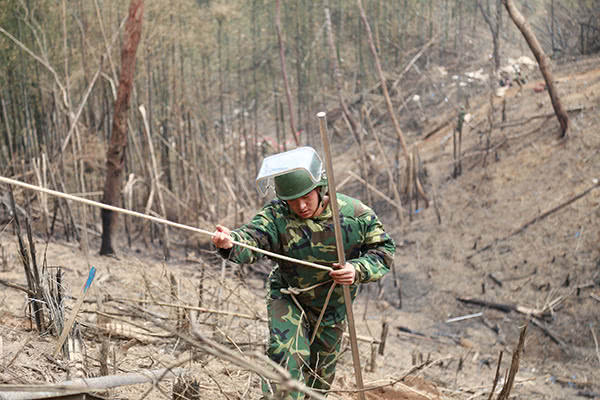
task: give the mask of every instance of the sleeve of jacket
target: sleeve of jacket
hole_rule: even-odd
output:
[[[365,206],[365,211],[359,216],[362,232],[362,240],[360,256],[347,261],[355,266],[357,273],[356,281],[360,283],[375,281],[383,277],[392,268],[394,260],[394,255],[396,248],[395,242],[385,231],[381,222],[372,210]]]
[[[272,252],[279,248],[279,237],[275,223],[276,215],[276,209],[273,203],[269,203],[262,208],[252,219],[250,222],[231,232],[232,238],[238,242]],[[252,263],[262,257],[262,254],[240,246],[234,245],[230,251],[220,251],[221,256],[239,264]]]

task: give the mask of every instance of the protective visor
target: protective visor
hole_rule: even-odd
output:
[[[266,196],[270,189],[274,187],[273,178],[296,170],[306,170],[309,174],[312,181],[316,184],[321,180],[322,172],[322,162],[316,151],[310,147],[300,147],[295,149],[266,157],[263,161],[256,180],[256,185],[259,192],[262,196]]]

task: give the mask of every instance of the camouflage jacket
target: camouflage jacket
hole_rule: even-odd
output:
[[[302,220],[290,210],[285,202],[277,199],[265,205],[253,218],[249,223],[235,230],[231,234],[236,241],[290,257],[329,266],[337,261],[337,255],[331,207],[327,207],[320,216]],[[337,195],[346,260],[356,268],[357,278],[351,289],[352,299],[356,297],[358,284],[378,280],[392,268],[395,242],[385,231],[380,221],[371,209],[358,200],[342,194]],[[280,289],[289,287],[303,289],[331,279],[327,271],[279,259],[273,258],[277,265],[272,271],[269,277],[270,296],[281,296]],[[319,313],[324,303],[330,284],[325,284],[296,295],[297,299],[307,311]],[[338,284],[331,296],[323,321],[326,326],[342,321],[346,316],[342,288]],[[221,251],[222,255],[234,262],[242,264],[254,262],[264,255],[239,246],[235,246],[229,251]]]

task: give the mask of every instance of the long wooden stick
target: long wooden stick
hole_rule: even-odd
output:
[[[106,204],[49,189],[43,188],[16,180],[0,176],[0,182],[18,186],[28,189],[79,202],[101,208],[149,220],[158,223],[163,224],[213,237],[215,233],[198,228],[174,222],[161,218],[156,217]],[[268,256],[311,267],[324,270],[331,271],[331,267],[326,266],[285,256],[271,252],[243,243],[236,241],[232,241],[233,244]]]
[[[172,379],[178,376],[182,376],[185,371],[183,368],[164,368],[162,369],[142,371],[135,373],[131,373],[120,375],[114,375],[89,378],[81,378],[69,381],[65,381],[59,384],[35,385],[0,385],[0,399],[14,400],[37,399],[49,398],[51,396],[56,396],[61,393],[80,393],[93,390],[103,390],[116,387],[143,383],[150,382],[155,383],[165,379]]]
[[[321,136],[323,144],[326,163],[326,170],[328,182],[329,200],[332,210],[338,260],[338,264],[345,265],[345,257],[337,199],[332,160],[327,133],[326,120],[326,112],[319,112],[317,116],[319,120]],[[346,309],[353,361],[355,373],[356,383],[359,390],[364,388],[356,333],[352,308],[352,302],[349,285],[342,285],[345,305]],[[359,391],[359,400],[365,400],[364,392]]]

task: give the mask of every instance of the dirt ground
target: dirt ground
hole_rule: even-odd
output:
[[[462,174],[453,179],[452,136],[456,112],[445,108],[427,121],[427,126],[446,125],[431,135],[408,133],[411,143],[417,143],[425,172],[424,183],[432,204],[415,214],[413,220],[398,220],[391,205],[374,195],[372,204],[397,243],[396,268],[382,283],[365,285],[354,307],[365,386],[374,389],[367,392],[366,399],[486,399],[490,396],[499,357],[503,353],[497,391],[502,388],[522,326],[527,325],[526,342],[510,397],[516,399],[600,399],[600,186],[600,67],[600,58],[568,62],[555,68],[557,86],[571,122],[568,137],[561,139],[547,91],[535,92],[542,80],[533,72],[524,87],[512,87],[501,97],[493,96],[494,130],[489,130],[490,97],[485,90],[474,91],[467,111],[471,118],[463,130]],[[57,339],[51,333],[40,335],[28,317],[25,292],[0,284],[0,384],[56,383],[78,376],[96,376],[179,366],[197,383],[202,399],[259,399],[259,377],[252,370],[201,352],[196,344],[181,337],[192,329],[242,355],[262,354],[266,335],[263,280],[253,270],[223,263],[211,250],[175,250],[173,261],[160,262],[161,248],[119,246],[119,259],[91,255],[86,259],[77,245],[55,239],[45,248],[43,238],[35,237],[37,259],[52,276],[61,267],[69,313],[87,277],[90,264],[96,267],[97,275],[77,318],[81,349],[71,360],[52,356]],[[14,285],[27,286],[12,226],[0,225],[0,279]],[[171,399],[172,380],[154,386],[147,384],[120,387],[101,394],[114,399]],[[347,343],[329,399],[356,400],[351,352]],[[385,186],[386,172],[373,142],[373,181]],[[361,183],[350,180],[341,191],[356,196],[364,192]],[[383,356],[376,353],[384,322],[389,326]],[[354,168],[341,153],[334,162],[343,171]],[[184,312],[181,306],[203,307],[199,314]],[[458,298],[496,303],[485,306],[467,303]],[[92,248],[99,249],[99,237],[92,236]],[[351,149],[351,143],[336,143],[337,148]]]

